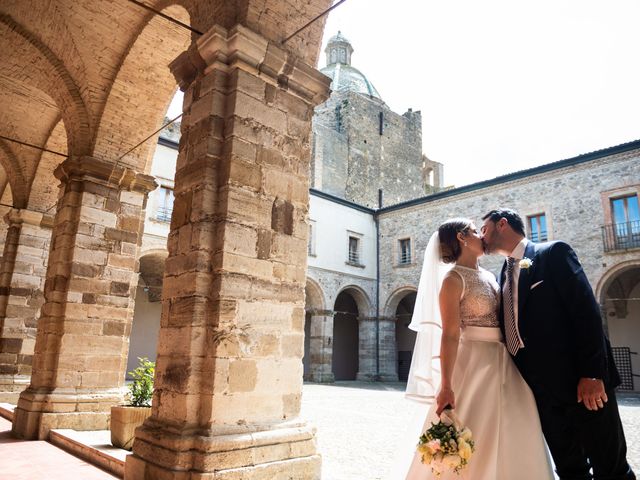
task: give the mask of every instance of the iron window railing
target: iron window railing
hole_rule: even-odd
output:
[[[622,223],[612,224],[602,226],[602,232],[604,251],[607,252],[637,248],[640,248],[640,221],[630,221]]]
[[[412,259],[411,258],[411,245],[409,239],[404,239],[399,241],[400,250],[399,253],[399,264],[404,265],[411,264]]]
[[[545,230],[539,232],[532,232],[530,236],[532,238],[530,238],[532,242],[546,242],[548,239],[547,231]]]
[[[170,222],[171,220],[172,212],[172,208],[163,207],[159,207],[156,212],[156,217],[155,215],[156,220],[166,222]]]

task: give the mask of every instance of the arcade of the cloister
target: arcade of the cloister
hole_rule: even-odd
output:
[[[314,432],[299,416],[302,376],[310,121],[313,108],[329,96],[329,80],[315,69],[324,23],[322,18],[288,40],[289,36],[330,6],[331,1],[239,2],[188,0],[152,0],[144,3],[122,0],[95,2],[89,0],[45,2],[8,1],[0,7],[0,35],[4,44],[0,82],[3,106],[0,150],[2,201],[7,219],[0,276],[0,397],[17,402],[12,434],[25,439],[43,439],[52,428],[106,429],[111,405],[121,403],[136,294],[158,295],[158,258],[139,254],[147,194],[157,186],[149,171],[158,131],[177,86],[185,92],[180,149],[175,176],[175,201],[164,270],[153,415],[137,433],[134,449],[126,464],[126,478],[280,478],[319,478],[320,458],[315,451]]]

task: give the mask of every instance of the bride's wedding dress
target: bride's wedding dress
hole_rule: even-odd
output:
[[[513,362],[505,346],[497,317],[499,294],[499,288],[492,274],[482,269],[477,270],[455,265],[451,270],[462,278],[464,287],[460,304],[461,326],[461,337],[452,378],[452,384],[456,402],[455,412],[462,423],[471,429],[475,443],[475,451],[467,467],[459,475],[449,472],[437,477],[432,473],[430,467],[421,463],[419,456],[415,454],[406,474],[394,472],[393,477],[409,480],[427,480],[437,478],[441,480],[553,480],[554,476],[542,433],[534,397]],[[437,421],[435,400],[427,414],[422,431]]]

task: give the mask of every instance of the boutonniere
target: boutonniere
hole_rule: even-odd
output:
[[[528,270],[533,265],[533,261],[530,259],[526,257],[519,261],[519,266],[521,270]]]

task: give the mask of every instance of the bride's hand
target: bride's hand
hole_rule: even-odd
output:
[[[441,388],[436,398],[437,405],[436,414],[439,416],[445,408],[448,406],[453,409],[455,408],[455,396],[453,390],[450,388]]]

